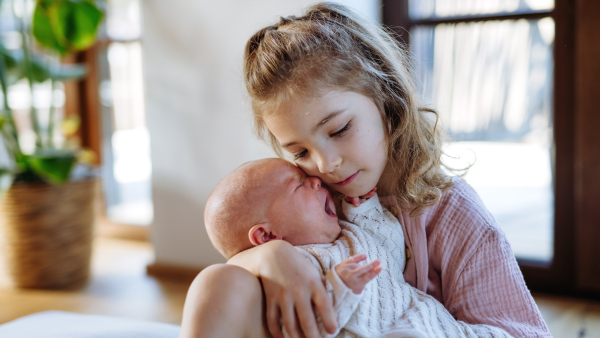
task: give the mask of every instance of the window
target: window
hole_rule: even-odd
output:
[[[583,194],[575,195],[576,183],[585,191],[590,183],[583,184],[575,174],[575,164],[585,151],[588,158],[592,148],[584,149],[585,142],[577,143],[575,117],[578,111],[574,91],[576,75],[593,82],[593,73],[583,70],[594,62],[575,64],[576,51],[594,43],[590,41],[576,44],[576,27],[586,25],[589,38],[594,36],[593,22],[599,18],[595,11],[579,10],[578,15],[589,15],[585,20],[576,20],[575,4],[567,0],[508,0],[472,1],[450,0],[383,0],[384,23],[394,30],[401,41],[409,45],[417,60],[417,80],[426,103],[440,111],[444,125],[457,142],[449,146],[447,153],[465,163],[476,161],[466,178],[475,188],[504,229],[530,288],[556,292],[575,292],[585,284],[576,278],[587,273],[584,280],[599,287],[596,269],[577,265],[589,262],[596,249],[580,240],[587,238],[576,234],[577,230],[592,235],[596,233],[591,227],[592,213],[576,219],[578,208],[583,205]],[[596,2],[584,0],[576,6],[594,8]],[[580,58],[592,58],[589,47]],[[595,190],[590,186],[587,197],[593,195]],[[592,101],[595,95],[581,96]],[[588,224],[578,219],[589,219]]]
[[[153,209],[151,195],[150,137],[146,128],[143,92],[143,78],[142,69],[140,5],[138,0],[112,0],[107,2],[106,35],[105,43],[101,44],[98,49],[99,92],[102,121],[103,177],[107,219],[116,223],[138,225],[149,225],[153,218]]]

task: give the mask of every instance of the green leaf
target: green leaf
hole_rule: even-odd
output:
[[[19,59],[18,52],[10,51],[7,49],[1,44],[0,45],[0,54],[4,59],[5,64],[8,69],[18,67],[19,61]]]
[[[96,39],[96,33],[103,16],[103,14],[91,1],[59,1],[52,6],[50,12],[52,16],[53,29],[54,33],[61,45],[66,46],[70,50],[83,50],[92,46]]]
[[[75,26],[76,28],[71,41],[72,46],[77,50],[81,50],[86,49],[93,45],[96,39],[96,33],[99,25],[103,17],[103,14],[92,2],[86,1],[84,2],[78,2],[75,8]]]
[[[49,11],[50,17],[51,15],[52,29],[53,33],[59,43],[66,48],[71,49],[70,37],[72,36],[76,28],[74,22],[73,16],[75,4],[69,1],[59,1],[50,7]]]
[[[22,56],[22,52],[18,50],[7,50],[0,42],[0,57],[2,57],[4,61],[5,69],[5,79],[8,86],[9,86],[17,82],[24,77],[24,73],[20,64],[23,58]]]
[[[30,53],[30,58],[33,80],[39,83],[43,82],[49,79],[51,74],[50,73],[50,62],[45,58],[40,56],[35,53]]]
[[[48,11],[48,4],[45,2],[37,2],[33,15],[33,35],[37,41],[41,45],[56,51],[63,56],[67,51],[65,47],[59,43],[53,32],[51,21]]]
[[[43,151],[39,151],[31,155],[24,156],[24,159],[29,169],[49,183],[56,184],[61,184],[67,181],[76,161],[76,153],[70,150],[47,149],[43,149]]]
[[[95,5],[94,1],[88,0],[57,0],[53,1],[45,0],[38,0],[35,8],[33,20],[33,35],[40,44],[56,51],[62,55],[72,51],[83,50],[88,48],[93,45],[96,40],[96,33],[103,16],[103,12]]]
[[[61,64],[57,61],[44,56],[38,53],[33,53],[31,58],[34,80],[41,83],[49,79],[60,80],[58,81],[80,79],[86,76],[87,72],[86,66],[82,64]]]

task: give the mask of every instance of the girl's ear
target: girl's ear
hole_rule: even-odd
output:
[[[249,231],[248,235],[251,243],[256,246],[263,244],[275,239],[279,239],[276,235],[271,232],[271,225],[266,222],[264,223],[260,223],[253,226]]]

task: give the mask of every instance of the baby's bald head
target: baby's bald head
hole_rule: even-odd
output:
[[[217,186],[208,198],[204,215],[205,224],[210,240],[220,253],[228,259],[236,254],[253,246],[248,237],[249,230],[254,225],[265,221],[267,209],[270,201],[272,189],[278,188],[269,178],[273,172],[283,165],[293,165],[283,159],[270,158],[249,162],[244,164],[225,177]]]

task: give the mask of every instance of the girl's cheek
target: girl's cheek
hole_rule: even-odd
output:
[[[306,163],[308,161],[304,160],[306,161],[294,161],[295,164],[301,169],[309,176],[316,176],[320,178],[320,172],[316,169],[316,165],[313,165],[312,162]]]

